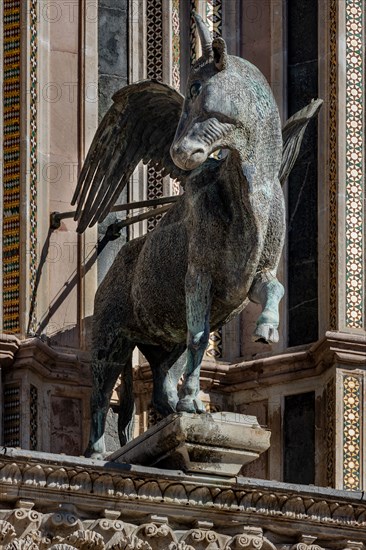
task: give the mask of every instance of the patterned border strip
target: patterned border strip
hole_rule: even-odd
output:
[[[30,236],[30,294],[31,298],[30,313],[30,321],[29,326],[30,332],[36,332],[37,325],[35,295],[36,291],[37,267],[37,167],[38,160],[37,151],[37,112],[38,98],[37,81],[38,53],[37,14],[38,0],[30,0]]]
[[[20,92],[20,65],[21,61],[20,34],[21,30],[20,9],[20,0],[3,0],[3,74],[4,78],[3,91],[4,108],[3,113],[3,156],[4,160],[3,169],[3,320],[3,331],[9,333],[17,333],[20,329],[19,301],[20,289]]]
[[[147,0],[146,10],[147,20],[147,78],[152,79],[163,80],[163,13],[162,0]],[[163,178],[160,172],[157,172],[154,167],[149,166],[147,170],[147,199],[153,199],[163,196]],[[147,225],[147,231],[152,231],[160,221],[161,217],[148,218]]]
[[[343,378],[343,488],[349,490],[357,490],[361,489],[361,466],[362,462],[361,449],[361,418],[362,380],[354,376],[345,375]]]
[[[206,19],[214,38],[221,36],[222,30],[222,0],[207,0],[206,5]],[[223,354],[223,349],[222,330],[218,329],[210,334],[209,343],[206,352],[206,356],[216,359],[221,358]]]
[[[337,208],[338,203],[337,199],[338,193],[337,176],[338,178],[337,165],[337,86],[338,82],[337,75],[338,71],[337,58],[337,22],[338,12],[337,8],[338,0],[330,0],[329,7],[329,283],[330,289],[329,320],[330,330],[337,330],[337,313],[338,309],[337,304],[338,295],[337,282],[338,261],[337,240],[338,223]]]
[[[336,391],[335,380],[331,379],[327,384],[326,389],[326,417],[325,421],[326,435],[326,477],[327,487],[335,487],[335,437],[336,405]]]
[[[196,23],[193,14],[196,10],[197,12],[196,0],[190,0],[190,34],[189,38],[190,48],[190,62],[192,66],[197,59],[197,42],[196,27]]]
[[[11,385],[5,385],[3,396],[4,401],[3,410],[3,444],[9,447],[20,447],[21,443],[20,438],[21,422],[20,399],[20,390],[19,386]]]
[[[363,221],[364,177],[363,171],[364,133],[364,124],[363,63],[363,17],[365,5],[364,0],[346,0],[346,87],[347,91],[346,108],[346,131],[347,135],[346,144],[346,254],[346,327],[360,329],[364,328],[364,297],[363,280],[364,274]]]
[[[206,18],[209,25],[214,38],[221,36],[222,32],[222,0],[207,0],[206,7]]]
[[[180,4],[180,0],[172,0],[172,83],[173,87],[179,91],[181,82],[180,75]]]

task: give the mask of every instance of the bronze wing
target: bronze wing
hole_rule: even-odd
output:
[[[104,220],[125,186],[140,160],[153,165],[165,175],[169,175],[183,182],[189,173],[178,168],[173,162],[169,152],[180,117],[184,99],[182,95],[168,85],[154,81],[143,81],[123,88],[113,96],[113,103],[101,122],[95,135],[84,163],[72,201],[73,206],[77,202],[77,208],[74,219],[78,221],[77,232],[82,233],[86,228]]]
[[[282,161],[279,174],[280,184],[284,184],[294,165],[298,156],[305,131],[308,124],[318,113],[323,103],[323,100],[319,99],[313,101],[304,108],[293,115],[285,124],[282,131],[283,143],[283,148]]]

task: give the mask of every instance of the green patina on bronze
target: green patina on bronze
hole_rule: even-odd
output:
[[[153,404],[164,417],[175,411],[202,412],[204,407],[198,398],[200,366],[210,333],[244,308],[248,299],[260,304],[262,308],[253,339],[270,343],[278,341],[278,305],[284,289],[275,276],[283,246],[285,227],[285,207],[281,185],[295,162],[307,123],[319,110],[322,101],[314,102],[290,119],[282,132],[278,110],[269,85],[258,69],[247,61],[227,54],[225,41],[217,37],[212,43],[209,31],[200,18],[195,16],[204,54],[193,67],[188,80],[185,99],[171,87],[154,81],[146,81],[125,87],[113,97],[114,103],[99,127],[82,171],[74,198],[77,203],[78,232],[104,219],[140,160],[155,165],[180,181],[185,190],[152,233],[125,244],[96,293],[93,338],[93,368],[92,425],[87,455],[104,452],[103,431],[111,393],[118,377],[122,372],[121,408],[119,418],[119,434],[122,445],[129,438],[133,404],[131,356],[136,345],[146,357],[153,370]],[[209,157],[220,148],[228,153],[221,161]],[[183,374],[184,380],[179,397],[176,384]]]

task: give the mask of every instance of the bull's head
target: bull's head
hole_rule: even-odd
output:
[[[199,16],[195,16],[202,46],[203,55],[194,66],[188,79],[186,96],[181,117],[171,149],[171,155],[175,164],[182,169],[191,170],[199,166],[215,151],[221,148],[231,148],[232,142],[232,133],[237,124],[237,111],[228,90],[228,56],[225,42],[221,37],[212,41],[208,28]]]
[[[174,162],[181,169],[192,170],[201,165],[217,149],[228,149],[235,152],[243,167],[244,174],[248,176],[247,165],[255,166],[258,174],[262,164],[268,164],[268,158],[271,157],[272,172],[277,175],[280,165],[282,145],[280,120],[277,106],[267,81],[257,68],[247,61],[237,57],[228,55],[225,41],[221,38],[217,38],[212,41],[208,29],[200,17],[195,16],[202,46],[203,55],[194,65],[188,80],[186,97],[181,116],[171,148],[171,155]]]

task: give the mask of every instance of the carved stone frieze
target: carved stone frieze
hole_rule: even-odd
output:
[[[180,472],[108,463],[79,458],[8,449],[0,461],[0,548],[5,550],[22,549],[139,550],[341,550],[348,547],[346,542],[352,539],[360,550],[366,542],[366,506],[361,493],[353,493],[240,478],[229,479],[218,476],[189,476]],[[283,532],[283,541],[278,534]]]

